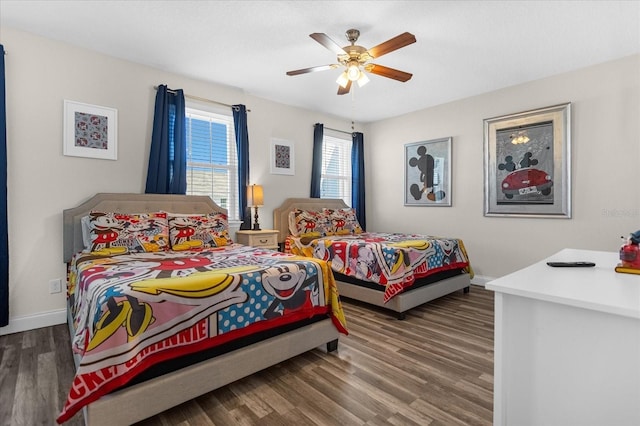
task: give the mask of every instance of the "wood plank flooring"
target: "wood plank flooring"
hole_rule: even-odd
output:
[[[318,348],[140,422],[137,426],[244,425],[488,425],[492,424],[493,376],[493,292],[473,285],[469,294],[459,291],[408,311],[405,321],[397,320],[392,312],[346,300],[342,301],[351,335],[341,336],[338,351],[328,354]],[[53,425],[73,377],[73,366],[66,324],[0,337],[0,425]],[[82,425],[84,420],[79,412],[66,425]]]

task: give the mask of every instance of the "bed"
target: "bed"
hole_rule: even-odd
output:
[[[469,292],[472,272],[464,246],[461,240],[450,238],[431,237],[416,235],[366,233],[359,234],[357,222],[347,235],[337,235],[320,238],[314,241],[328,240],[321,246],[317,243],[310,243],[320,232],[310,233],[311,237],[305,240],[291,235],[291,227],[297,226],[291,223],[291,212],[316,214],[321,212],[348,211],[348,206],[340,199],[298,198],[288,198],[274,212],[274,227],[278,232],[278,239],[283,251],[324,258],[330,261],[341,297],[363,302],[388,309],[396,313],[399,319],[404,319],[407,311],[415,307],[455,291],[461,290],[465,293]],[[328,253],[327,247],[344,238],[348,240],[358,240],[364,237],[380,242],[376,250],[383,250],[389,239],[401,252],[403,244],[412,244],[412,240],[428,240],[432,247],[437,247],[438,242],[454,246],[451,259],[428,268],[412,264],[405,273],[403,278],[394,281],[393,285],[379,285],[380,279],[368,279],[362,274],[354,274],[352,269],[348,271],[334,253]],[[312,219],[306,225],[312,231],[316,230]],[[343,226],[344,219],[333,222]],[[406,247],[405,254],[411,249]]]
[[[206,196],[100,193],[77,206],[63,211],[63,259],[68,265],[68,320],[77,372],[57,422],[62,423],[82,409],[86,425],[131,424],[302,353],[326,345],[327,353],[337,349],[339,334],[347,331],[332,272],[326,263],[274,251],[235,244],[229,240],[225,211]],[[183,226],[191,222],[193,229]]]

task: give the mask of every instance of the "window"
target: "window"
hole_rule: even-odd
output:
[[[187,195],[205,195],[210,197],[219,205],[228,210],[229,220],[239,220],[238,177],[238,166],[233,117],[231,111],[225,113],[210,106],[187,102],[185,123],[187,144]]]
[[[323,138],[323,144],[321,180],[321,187],[320,194],[321,198],[339,198],[344,200],[347,205],[351,206],[352,201],[351,184],[351,155],[352,141],[350,136],[335,132],[325,128]]]

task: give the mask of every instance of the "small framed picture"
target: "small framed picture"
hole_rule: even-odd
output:
[[[571,103],[558,105],[484,120],[484,216],[491,216],[571,218]]]
[[[87,104],[73,101],[64,100],[63,148],[63,155],[112,160],[117,160],[117,109]]]
[[[452,137],[413,143],[405,145],[405,206],[452,206],[451,184],[451,151]]]
[[[284,140],[271,138],[271,155],[270,170],[271,174],[295,175],[295,160],[294,145],[292,142]]]

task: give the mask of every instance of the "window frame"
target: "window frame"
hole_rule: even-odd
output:
[[[322,161],[320,185],[320,198],[338,198],[343,200],[348,206],[352,205],[352,158],[353,141],[351,135],[346,135],[342,132],[339,132],[328,129],[324,129],[323,134],[322,157]],[[336,146],[339,151],[345,150],[345,153],[340,152],[340,162],[337,166],[340,172],[344,169],[345,173],[327,173],[327,169],[330,168],[329,162],[331,161],[328,157],[329,145]],[[325,187],[326,182],[325,179],[335,180],[339,182],[338,186],[343,188],[337,190],[337,194],[327,194]]]
[[[185,104],[185,128],[187,147],[187,195],[208,195],[214,202],[227,210],[229,222],[235,222],[240,220],[240,196],[238,192],[239,170],[238,157],[233,115],[231,110],[220,107],[207,103],[186,99]],[[205,121],[226,125],[226,145],[227,164],[220,164],[209,162],[191,161],[191,139],[189,121],[193,117]],[[209,194],[202,194],[202,192],[191,192],[192,183],[190,174],[194,167],[207,168],[211,169],[213,179],[217,170],[225,170],[228,188],[226,203],[216,200],[213,182],[211,184],[211,190]]]

